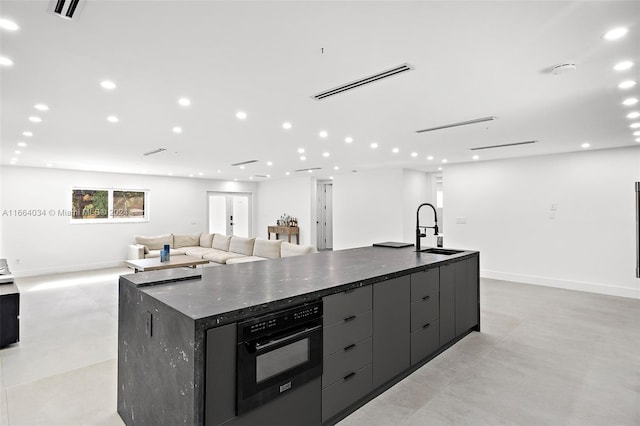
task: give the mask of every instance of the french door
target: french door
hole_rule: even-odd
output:
[[[251,193],[243,193],[208,192],[208,198],[209,220],[209,233],[217,233],[227,235],[233,235],[243,237],[249,237],[251,226]]]

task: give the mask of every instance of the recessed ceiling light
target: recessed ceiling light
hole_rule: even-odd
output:
[[[10,66],[14,65],[14,62],[10,59],[6,57],[2,56],[0,56],[0,65],[3,66]]]
[[[304,156],[300,156],[300,160],[305,161],[306,159],[306,157]]]
[[[238,179],[236,178],[234,178],[234,181],[238,181]]]
[[[640,131],[637,131],[633,132],[633,135],[636,136],[640,136]]]
[[[627,34],[628,30],[628,29],[623,27],[619,27],[611,30],[604,34],[603,38],[607,40],[615,40],[621,38]]]
[[[332,180],[335,178],[333,176],[329,176],[329,179]]]
[[[309,169],[308,172],[309,173],[313,173],[313,170]]]
[[[111,90],[115,89],[117,87],[116,84],[111,81],[107,80],[100,82],[101,87],[105,88],[103,89]]]
[[[427,155],[427,160],[431,161],[432,159],[433,161],[434,157],[430,155],[428,157]]]
[[[268,162],[266,163],[268,166],[272,166],[274,164],[270,161],[266,161]]]
[[[328,152],[322,152],[324,153],[322,154],[324,158],[325,156],[325,158],[330,156],[330,153]]]
[[[24,136],[28,137],[32,137],[33,135],[33,133],[29,131],[25,131],[21,134]]]
[[[182,128],[178,126],[176,126],[172,128],[172,131],[177,134],[182,133]]]
[[[393,154],[394,153],[398,153],[399,152],[399,148],[395,147],[392,149]]]
[[[119,121],[118,117],[111,115],[113,116],[109,116],[108,115],[107,120],[112,123],[116,123],[119,122]]]
[[[249,179],[252,180],[253,180],[253,176],[250,176]]]
[[[479,156],[477,155],[475,155],[471,158],[474,160],[478,160],[479,158]]]
[[[242,111],[238,111],[236,114],[236,118],[240,119],[242,120],[247,118],[247,116],[246,112]]]
[[[334,166],[333,169],[337,171],[338,169],[339,171],[339,166]]]
[[[34,108],[41,111],[48,111],[49,109],[49,107],[47,105],[43,104],[37,104],[33,106],[35,107]]]
[[[622,89],[626,89],[634,87],[636,85],[636,81],[632,80],[628,80],[621,82],[618,86],[618,88]]]
[[[640,142],[640,138],[636,138],[635,140],[636,142]]]
[[[191,101],[187,98],[183,97],[178,100],[179,105],[186,107],[191,105]]]
[[[20,147],[25,147],[28,145],[24,142],[19,142],[16,144]]]
[[[635,111],[628,113],[626,117],[630,119],[634,119],[640,117],[640,112],[636,111]]]
[[[21,151],[19,150],[15,150],[14,153],[18,155],[22,154],[21,153]]]
[[[35,116],[31,116],[28,118],[30,122],[38,123],[42,122],[42,119],[39,117]]]
[[[199,177],[200,176],[203,176],[203,172],[198,172]]]
[[[446,163],[449,161],[446,159],[442,159],[442,163]]]
[[[168,174],[169,176],[173,176],[173,172],[169,172]]]
[[[52,163],[48,163],[47,162],[46,167],[53,167],[53,164]]]
[[[300,148],[296,151],[301,154],[305,152],[305,149],[304,148]]]
[[[286,172],[285,175],[289,176],[290,174],[290,172]]]
[[[323,130],[319,132],[319,136],[322,138],[327,138],[328,136],[328,132]]]
[[[283,128],[286,129],[290,129],[292,128],[292,124],[289,122],[284,122],[282,125]]]
[[[590,144],[586,142],[584,143],[583,144],[582,142],[581,147],[585,149],[590,147]]]
[[[628,98],[623,101],[623,105],[628,106],[634,105],[639,102],[637,98]]]
[[[353,138],[351,137],[346,137],[345,140],[346,143],[351,143],[353,142]]]
[[[442,167],[438,167],[438,170],[441,171],[442,171]]]
[[[221,170],[217,170],[217,173],[220,174],[223,172]]]
[[[7,19],[1,18],[0,19],[0,28],[10,31],[15,31],[19,29],[19,26],[14,22]]]
[[[630,128],[640,128],[640,122],[634,122],[636,123],[632,123],[630,126]]]
[[[632,61],[623,61],[618,63],[614,66],[614,70],[618,71],[622,71],[630,69],[634,65]]]
[[[193,174],[189,174],[189,177],[194,177],[194,175]]]
[[[411,155],[411,157],[415,157],[414,158],[418,156],[418,153],[416,152],[412,152]]]
[[[246,166],[242,165],[238,167],[241,169],[245,169],[245,167]]]
[[[379,148],[377,147],[379,146],[378,143],[374,142],[370,144],[370,147],[373,149]]]
[[[269,178],[272,176],[269,174],[267,174],[266,177]]]

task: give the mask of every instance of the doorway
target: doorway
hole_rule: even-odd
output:
[[[233,235],[241,237],[249,237],[251,226],[251,193],[208,192],[208,199],[209,221],[209,233],[216,233],[226,235]]]
[[[317,248],[320,250],[331,250],[333,246],[332,215],[332,182],[328,181],[319,181],[317,188],[317,242]]]

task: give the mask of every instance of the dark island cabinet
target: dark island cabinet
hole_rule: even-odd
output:
[[[479,305],[478,282],[479,270],[478,257],[475,257],[459,262],[460,266],[456,268],[455,297],[456,314],[455,329],[455,333],[456,337],[463,335],[470,329],[479,324]]]
[[[439,268],[432,268],[411,275],[411,311],[411,365],[414,365],[421,361],[439,348],[439,283],[440,279],[439,274]]]
[[[410,276],[408,275],[373,284],[373,388],[378,387],[400,374],[410,367]]]
[[[334,294],[323,298],[323,364],[322,387],[322,421],[325,421],[365,396],[372,391],[372,286],[366,286]]]

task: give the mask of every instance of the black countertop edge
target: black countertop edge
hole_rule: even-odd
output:
[[[311,292],[252,306],[247,308],[239,309],[225,313],[195,320],[196,331],[203,331],[212,328],[232,323],[292,306],[318,300],[326,296],[377,283],[437,267],[469,258],[479,254],[478,251],[465,250],[464,252],[458,254],[447,256],[440,260],[424,265],[417,267],[347,284],[340,285],[326,289]]]

